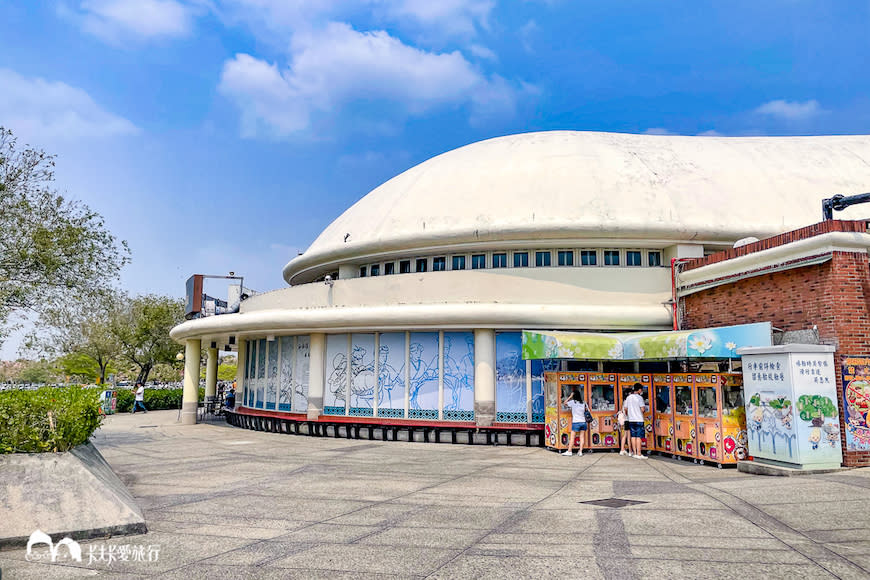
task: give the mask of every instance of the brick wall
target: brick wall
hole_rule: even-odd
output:
[[[841,355],[870,356],[870,313],[867,308],[870,295],[870,265],[867,254],[847,252],[834,252],[830,262],[761,275],[725,284],[689,295],[684,298],[682,328],[699,328],[769,321],[774,327],[784,330],[807,330],[816,325],[822,341],[836,346],[834,357],[838,386],[838,397],[841,427],[844,423],[840,361]],[[848,466],[870,466],[870,452],[845,452],[845,430],[841,428],[844,453],[844,464]]]

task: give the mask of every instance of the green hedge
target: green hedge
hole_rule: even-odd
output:
[[[144,403],[147,410],[180,409],[182,400],[183,389],[179,388],[175,389],[156,389],[146,387],[144,395]],[[123,413],[131,411],[134,403],[134,394],[133,390],[125,388],[116,388],[116,395],[117,399],[116,408],[116,412]],[[204,400],[204,389],[199,387],[199,401]]]
[[[35,390],[13,390],[0,392],[0,453],[10,453],[23,452],[27,453],[65,451],[88,440],[101,423],[98,392],[93,389],[72,386],[60,388],[46,387]]]

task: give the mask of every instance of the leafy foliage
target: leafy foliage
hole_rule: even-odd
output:
[[[828,397],[817,395],[803,395],[798,398],[797,406],[800,418],[805,421],[821,420],[825,417],[834,417],[838,415],[837,405]]]
[[[775,399],[770,400],[769,404],[771,408],[779,410],[786,409],[791,406],[791,401],[784,397],[780,397]]]
[[[146,382],[151,369],[158,364],[172,364],[176,362],[176,355],[181,352],[182,346],[171,339],[168,334],[173,327],[183,322],[183,311],[184,305],[182,300],[164,296],[144,295],[124,300],[110,321],[110,332],[120,346],[121,355],[136,366],[139,370],[137,381]]]
[[[150,410],[179,409],[182,405],[183,389],[151,389],[146,387],[144,395],[144,402],[146,409]],[[129,389],[119,388],[116,392],[117,399],[116,406],[116,412],[122,413],[131,411],[133,406],[134,398],[134,391]],[[200,387],[198,395],[200,401],[204,400],[204,389]]]
[[[13,390],[0,392],[0,453],[66,451],[77,445],[85,443],[100,425],[102,420],[99,410],[98,390],[79,387],[66,387],[60,388],[45,387],[35,390]]]
[[[101,216],[81,202],[67,200],[52,189],[54,158],[42,151],[28,147],[21,150],[11,132],[0,127],[0,222],[0,342],[10,328],[9,319],[12,313],[42,313],[51,308],[61,310],[74,304],[87,302],[118,276],[120,270],[129,260],[129,252],[126,242],[117,240],[108,230]]]

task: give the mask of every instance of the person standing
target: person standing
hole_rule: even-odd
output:
[[[145,388],[143,382],[137,382],[135,389],[135,398],[132,413],[134,413],[141,408],[142,411],[147,413],[147,410],[144,404],[144,394]]]
[[[562,455],[569,456],[573,455],[573,447],[576,435],[579,435],[579,447],[577,456],[582,456],[585,433],[588,427],[586,414],[587,414],[586,404],[583,401],[582,396],[578,388],[574,387],[571,394],[565,398],[562,404],[570,408],[572,413],[572,418],[571,429],[568,448]]]
[[[629,434],[627,427],[626,414],[624,410],[621,409],[617,414],[617,421],[620,443],[620,448],[619,455],[626,455],[627,453],[626,447],[629,445]]]
[[[623,409],[626,415],[630,440],[629,443],[629,456],[638,459],[648,459],[642,453],[642,439],[644,435],[644,418],[643,414],[646,407],[644,400],[641,394],[644,387],[639,383],[635,383],[632,388],[632,393],[624,400]]]

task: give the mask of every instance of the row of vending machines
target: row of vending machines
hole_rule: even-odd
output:
[[[585,437],[584,449],[619,450],[621,435],[616,416],[635,383],[642,384],[645,407],[643,449],[695,461],[713,463],[720,467],[724,464],[733,464],[746,457],[747,434],[741,374],[721,373],[671,373],[629,374],[574,372],[546,372],[545,377],[545,434],[547,447],[558,450],[568,449],[572,412],[561,403],[577,386],[593,417],[587,431],[576,437]]]

